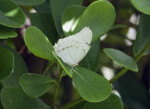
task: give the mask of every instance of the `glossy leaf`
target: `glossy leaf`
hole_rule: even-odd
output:
[[[149,92],[141,82],[136,76],[133,72],[129,71],[127,73],[116,81],[114,83],[114,87],[120,94],[122,99],[125,104],[133,109],[150,109],[150,94]]]
[[[39,97],[43,95],[47,92],[55,85],[56,81],[50,78],[39,74],[27,73],[25,74],[23,74],[20,78],[20,80],[19,80],[22,87],[26,94],[32,97]]]
[[[72,5],[81,5],[82,4],[82,0],[50,0],[50,6],[51,10],[55,25],[57,30],[60,35],[62,34],[62,28],[61,19],[63,11],[69,6]]]
[[[38,13],[32,13],[31,15],[30,13],[30,18],[32,25],[37,27],[45,34],[52,44],[56,43],[58,34],[57,35],[57,30],[56,32],[52,17],[50,14]]]
[[[14,58],[14,69],[11,75],[3,80],[2,83],[4,87],[12,86],[16,87],[20,87],[19,82],[19,78],[23,73],[27,73],[28,71],[27,67],[23,59],[18,53],[18,52],[8,46],[4,45],[0,45],[1,48],[5,48],[10,51],[11,51],[12,54],[13,52]]]
[[[79,32],[82,28],[87,27],[88,27],[92,30],[93,34],[92,41],[94,41],[98,39],[103,35],[109,31],[113,25],[115,20],[115,10],[112,4],[107,1],[103,0],[98,0],[100,1],[96,1],[89,5],[86,9],[81,16],[75,29],[73,33],[75,33]]]
[[[83,60],[81,61],[80,66],[86,68],[90,70],[95,71],[97,70],[98,61],[99,59],[100,45],[100,41],[98,40],[94,42],[91,46],[91,47],[89,51]]]
[[[65,72],[66,74],[67,72],[68,76],[72,77],[72,70],[71,72],[72,68],[70,65],[66,64],[58,57],[56,55],[54,51],[52,51],[52,52],[54,56],[57,60],[60,65],[61,65]]]
[[[13,38],[17,36],[17,33],[13,30],[15,29],[10,28],[0,25],[0,39],[2,39]]]
[[[143,13],[150,15],[150,0],[130,0],[133,5],[135,8]]]
[[[51,14],[51,12],[49,4],[50,0],[45,0],[47,1],[42,4],[37,6],[34,6],[34,8],[37,12],[38,13],[42,13]]]
[[[85,104],[83,108],[81,109],[123,109],[123,104],[120,98],[116,95],[115,94],[111,94],[107,99],[101,102],[95,103],[90,103],[90,102]]]
[[[136,63],[133,59],[133,58],[129,56],[123,52],[116,49],[109,48],[105,48],[104,50],[105,54],[111,58],[113,60],[123,67],[124,67],[133,71],[137,71],[136,72],[138,71],[138,67]]]
[[[73,71],[73,77],[72,77],[78,91],[81,97],[86,100],[90,102],[99,102],[104,100],[110,96],[111,92],[112,89],[110,84],[108,80],[107,80],[103,77],[96,73],[84,68],[80,67],[76,67],[76,70]]]
[[[0,48],[0,80],[1,80],[5,78],[11,74],[12,74],[14,67],[14,57],[12,53],[8,50],[3,48]]]
[[[1,92],[1,96],[2,104],[5,109],[50,109],[50,107],[41,100],[37,98],[32,98],[28,96],[24,93],[22,89],[17,88],[13,87],[5,87],[7,88],[3,88]]]
[[[24,25],[25,21],[25,16],[22,10],[14,3],[9,0],[0,0],[0,24],[6,26],[14,28],[18,28]]]
[[[55,59],[52,53],[53,49],[53,47],[51,43],[50,43],[48,39],[37,27],[31,26],[27,28],[25,34],[24,39],[27,46],[32,53],[37,56],[42,58],[47,59],[51,61],[54,61]]]
[[[32,6],[39,5],[45,2],[47,0],[10,0],[13,1],[15,3],[19,5],[26,6]]]
[[[150,29],[149,31],[150,25],[150,15],[147,15],[143,14],[142,16],[141,14],[140,24],[139,24],[137,36],[134,44],[134,54],[137,55],[149,42],[150,44]]]
[[[77,25],[80,18],[80,17],[86,8],[82,6],[76,5],[72,5],[74,6],[71,6],[65,9],[62,16],[62,28],[65,35],[66,36],[72,35],[71,34],[74,30],[76,26]]]

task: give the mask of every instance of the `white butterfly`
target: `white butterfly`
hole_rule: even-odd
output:
[[[92,32],[90,28],[88,27],[83,28],[79,33],[78,33],[62,39],[59,39],[57,43],[55,43],[54,47],[56,55],[62,59],[64,63],[66,63],[74,67],[75,66],[77,66],[79,62],[83,59],[88,52],[91,46],[90,45],[92,38]]]

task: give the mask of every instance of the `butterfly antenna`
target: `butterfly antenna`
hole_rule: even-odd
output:
[[[73,67],[75,71],[76,69],[77,71],[77,67]]]

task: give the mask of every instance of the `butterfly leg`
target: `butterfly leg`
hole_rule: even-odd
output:
[[[71,68],[71,73],[73,73],[73,69],[74,67]]]

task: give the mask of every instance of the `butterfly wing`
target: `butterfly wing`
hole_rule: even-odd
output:
[[[88,27],[83,28],[79,33],[78,33],[73,36],[80,38],[78,39],[81,40],[84,42],[89,44],[90,45],[92,38],[92,32],[90,28]]]
[[[55,51],[56,55],[60,57],[63,61],[64,62],[72,66],[76,66],[85,56],[89,50],[90,49],[90,45],[89,45],[92,39],[92,31],[87,27],[84,28],[78,33],[74,35],[67,37],[63,39],[60,39],[54,46]]]
[[[55,52],[57,56],[61,58],[63,61],[64,62],[70,65],[73,65],[74,63],[73,58],[72,60],[72,56],[70,52],[70,49],[69,49],[72,44],[67,42],[66,41],[68,40],[60,39],[57,44],[54,45]]]

